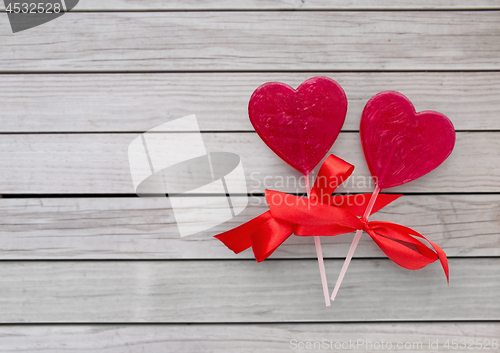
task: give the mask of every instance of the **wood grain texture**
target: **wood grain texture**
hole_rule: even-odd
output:
[[[236,255],[211,236],[233,228],[268,210],[263,197],[252,197],[248,208],[240,215],[221,225],[198,234],[180,238],[169,201],[163,198],[86,198],[64,199],[59,198],[21,199],[0,199],[0,260],[103,259],[242,259],[254,258],[251,250]],[[374,215],[371,219],[398,223],[413,228],[441,246],[449,256],[500,256],[500,235],[498,231],[500,199],[499,195],[451,195],[429,196],[404,196]],[[312,238],[291,236],[270,258],[316,258]],[[354,234],[347,234],[335,237],[322,237],[323,255],[330,258],[345,258]],[[356,257],[386,257],[369,237],[364,235],[356,251]],[[214,217],[220,211],[215,208],[203,211]]]
[[[4,49],[0,53],[0,72],[175,71],[244,71],[314,70],[318,71],[455,70],[500,70],[500,13],[496,11],[450,12],[446,11],[430,12],[291,12],[157,12],[69,13],[57,20],[38,27],[35,32],[27,31],[13,35],[7,20],[0,23],[0,41]]]
[[[462,353],[472,351],[463,347],[460,341],[465,339],[468,344],[483,344],[489,340],[489,352],[498,352],[498,349],[492,349],[491,341],[498,338],[500,323],[429,323],[325,324],[280,324],[204,325],[195,324],[189,325],[70,325],[33,326],[29,325],[0,327],[0,349],[5,353],[25,351],[30,352],[52,352],[57,351],[87,353],[101,352],[108,353],[178,352],[203,353],[253,353],[257,351],[261,353],[270,353],[289,352],[296,344],[295,352],[310,352],[310,349],[299,349],[309,342],[333,342],[333,348],[328,351],[335,351],[335,345],[348,344],[352,341],[357,343],[350,351],[361,353],[374,351],[373,344],[384,342],[386,348],[390,342],[394,350],[401,344],[407,344],[408,351],[424,351],[430,353],[442,352],[446,350],[444,345],[448,339],[450,344],[455,339],[459,347],[452,351]],[[436,348],[429,348],[429,339],[432,343],[439,342]]]
[[[424,0],[417,2],[410,0],[401,0],[394,2],[387,0],[383,1],[361,0],[342,1],[338,0],[242,0],[235,1],[225,0],[219,0],[207,2],[192,0],[188,1],[136,0],[109,0],[105,1],[93,0],[86,0],[81,2],[71,11],[150,11],[173,10],[283,10],[341,10],[364,9],[413,9],[417,10],[426,9],[500,9],[500,3],[496,0],[483,0],[471,2],[463,0],[442,0],[438,1]],[[5,10],[4,4],[0,2],[0,11]]]
[[[472,4],[463,0],[415,1],[238,0],[192,1],[85,0],[73,12],[40,27],[13,35],[7,21],[0,23],[0,133],[0,194],[102,194],[104,198],[69,198],[33,197],[0,200],[0,324],[55,323],[59,325],[0,325],[0,351],[84,351],[267,352],[290,351],[290,338],[307,341],[324,339],[342,340],[363,338],[374,341],[426,341],[430,339],[499,338],[500,236],[498,231],[500,198],[499,121],[500,71],[500,11],[411,11],[435,9],[500,9],[498,0],[481,0]],[[139,133],[174,118],[197,113],[208,151],[231,151],[242,157],[250,193],[261,193],[267,188],[303,193],[303,180],[280,160],[252,132],[246,113],[248,98],[257,86],[268,81],[284,81],[294,86],[316,74],[326,74],[342,83],[351,101],[345,130],[357,131],[362,106],[374,93],[389,89],[401,91],[414,101],[418,110],[438,110],[448,115],[459,130],[491,131],[458,133],[455,154],[438,169],[420,180],[388,191],[410,193],[372,218],[410,225],[442,246],[450,257],[451,287],[447,287],[441,267],[437,262],[420,271],[406,271],[388,260],[368,237],[362,240],[336,302],[329,309],[324,306],[312,239],[292,237],[269,260],[257,265],[249,251],[236,256],[210,235],[233,227],[266,210],[262,196],[251,197],[252,206],[228,223],[194,236],[179,238],[168,198],[109,197],[105,195],[134,193],[128,162],[127,146]],[[331,151],[357,166],[355,174],[340,192],[371,191],[372,187],[361,151],[358,132],[343,132]],[[353,235],[346,235],[322,240],[330,283],[335,280]],[[420,323],[415,321],[468,321],[497,320],[493,323]],[[132,323],[169,323],[165,325],[136,325]],[[207,209],[208,215],[218,213],[219,209]]]
[[[99,323],[169,322],[176,323],[201,322],[308,322],[378,321],[489,320],[500,320],[500,303],[497,298],[500,287],[500,258],[485,258],[481,259],[450,259],[450,284],[448,288],[441,266],[436,262],[419,271],[408,271],[387,260],[353,260],[335,303],[329,308],[325,308],[316,260],[289,260],[265,261],[259,264],[254,261],[158,261],[132,262],[128,261],[82,262],[5,262],[0,264],[0,274],[3,284],[0,290],[1,323],[71,322],[84,323]],[[336,278],[343,260],[327,260],[325,264],[330,280]]]
[[[128,161],[128,146],[139,134],[60,134],[10,135],[0,135],[0,172],[2,179],[0,186],[0,194],[69,193],[89,193],[96,194],[135,193],[132,182]],[[500,148],[499,132],[481,132],[479,133],[458,133],[456,147],[450,158],[434,171],[416,181],[387,190],[393,192],[500,192],[500,161],[497,157],[497,152]],[[238,154],[241,158],[247,179],[248,193],[262,193],[267,189],[295,192],[305,192],[305,181],[298,171],[287,165],[262,142],[256,133],[207,133],[202,136],[208,151],[228,151]],[[338,192],[372,192],[374,185],[363,157],[358,133],[341,133],[330,152],[335,154],[356,166],[355,172],[338,190]],[[190,146],[178,146],[185,149]]]
[[[365,104],[376,93],[387,90],[399,91],[411,99],[417,110],[434,110],[444,113],[452,119],[457,130],[499,130],[500,92],[500,72],[416,73],[320,73],[209,73],[112,75],[106,74],[84,75],[77,74],[17,75],[0,75],[0,105],[2,109],[0,116],[0,132],[137,132],[146,131],[169,120],[196,114],[202,131],[253,131],[247,112],[249,98],[255,89],[265,82],[274,81],[284,82],[295,87],[314,75],[326,75],[338,81],[343,87],[349,99],[348,113],[343,130],[358,130],[361,114]]]

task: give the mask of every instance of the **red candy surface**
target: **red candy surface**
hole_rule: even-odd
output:
[[[361,140],[365,158],[372,175],[381,189],[397,186],[414,180],[428,173],[440,165],[452,152],[455,142],[455,132],[453,124],[445,115],[432,111],[425,111],[417,113],[411,102],[403,95],[397,92],[387,91],[378,94],[371,98],[366,105],[362,115],[360,130]]]
[[[251,123],[261,138],[277,155],[294,168],[306,175],[315,167],[328,152],[335,141],[344,122],[347,110],[347,98],[341,86],[332,79],[325,77],[314,77],[303,82],[296,90],[285,84],[277,82],[266,83],[257,88],[250,99],[248,111]]]

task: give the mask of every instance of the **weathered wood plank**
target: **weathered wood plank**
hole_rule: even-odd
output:
[[[226,223],[198,234],[184,238],[180,237],[168,199],[152,198],[61,199],[0,199],[0,260],[70,259],[240,259],[253,257],[251,250],[236,255],[211,236],[235,227],[264,212],[268,209],[262,197],[251,197],[250,205],[243,213]],[[372,219],[404,224],[418,231],[440,245],[449,256],[500,256],[500,235],[498,231],[500,195],[443,195],[437,196],[413,195],[403,197],[374,215]],[[270,258],[316,258],[312,238],[291,236]],[[322,238],[323,252],[325,257],[345,258],[354,235],[347,234],[342,236]],[[364,236],[356,251],[356,257],[386,257],[368,236]],[[204,210],[215,216],[219,209]]]
[[[332,351],[344,344],[345,349],[353,340],[356,344],[350,350],[356,352],[373,352],[375,343],[384,342],[384,347],[392,346],[392,350],[396,350],[398,345],[409,350],[436,353],[446,351],[444,345],[448,339],[450,345],[455,339],[459,347],[452,352],[470,352],[467,346],[478,347],[489,342],[489,351],[499,351],[492,348],[492,340],[498,340],[499,323],[460,323],[414,323],[340,324],[264,324],[220,325],[109,325],[34,326],[30,325],[0,327],[0,348],[3,353],[26,351],[31,352],[59,351],[84,353],[105,352],[110,353],[173,352],[208,353],[213,352],[222,353],[226,352],[253,353],[257,351],[263,353],[289,352],[293,347],[295,352],[308,352],[312,350],[298,347],[306,347],[307,342],[327,342]],[[466,347],[464,350],[461,340],[465,340]]]
[[[338,0],[310,0],[306,1],[302,0],[238,0],[240,1],[220,0],[207,2],[197,1],[169,1],[155,0],[151,1],[135,0],[109,0],[105,1],[93,0],[86,0],[80,2],[76,8],[71,11],[147,11],[176,10],[288,10],[342,10],[365,9],[413,9],[417,10],[426,9],[500,9],[500,3],[496,0],[485,0],[470,2],[463,0],[444,0],[438,1],[426,0],[422,0],[417,3],[410,0],[400,0],[396,2],[387,1],[357,0],[347,2]],[[4,4],[0,2],[0,11],[6,10]]]
[[[0,75],[0,104],[2,111],[0,118],[0,131],[5,132],[101,132],[110,131],[133,132],[146,131],[169,120],[193,114],[197,115],[200,127],[203,131],[253,131],[247,112],[248,100],[254,90],[264,82],[273,81],[285,82],[295,87],[315,73],[213,73],[209,74],[190,73],[186,74],[82,75],[75,74],[37,75]],[[449,116],[458,130],[499,130],[500,92],[500,72],[418,73],[387,73],[317,73],[334,78],[342,85],[349,99],[349,107],[344,130],[358,130],[361,113],[368,99],[380,91],[389,90],[400,91],[411,99],[418,110],[437,110]]]
[[[0,72],[123,71],[208,71],[247,70],[251,71],[308,70],[334,71],[439,70],[500,70],[500,13],[496,11],[464,12],[290,12],[157,12],[69,13],[56,21],[37,27],[35,36],[29,31],[13,35],[7,20],[0,23],[0,40],[3,49],[0,53]]]
[[[0,135],[0,172],[2,179],[0,186],[0,194],[65,193],[134,193],[128,162],[128,146],[138,134],[59,134],[9,135]],[[456,146],[453,155],[433,172],[411,183],[389,190],[393,192],[500,192],[500,161],[497,155],[500,145],[499,132],[479,132],[477,133],[458,133]],[[228,151],[238,154],[241,158],[247,179],[248,193],[262,193],[267,189],[295,192],[305,192],[305,182],[298,172],[284,163],[263,143],[255,133],[207,133],[202,135],[208,151]],[[355,174],[337,191],[342,192],[353,192],[372,191],[374,186],[362,154],[358,133],[341,133],[331,152],[356,166]],[[178,146],[185,149],[190,146]]]
[[[440,265],[435,263],[419,271],[408,271],[387,260],[353,260],[335,303],[329,308],[325,308],[316,260],[268,261],[258,264],[254,261],[227,261],[65,262],[0,262],[0,299],[1,323],[65,322],[94,323],[170,322],[175,323],[200,322],[317,322],[423,320],[499,320],[500,258],[450,259],[451,281],[448,287]],[[326,270],[331,279],[336,278],[343,260],[326,260]]]

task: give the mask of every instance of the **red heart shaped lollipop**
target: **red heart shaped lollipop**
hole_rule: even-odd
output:
[[[380,188],[389,188],[412,181],[428,173],[440,165],[452,152],[455,142],[455,132],[454,127],[450,120],[443,114],[431,111],[416,112],[411,102],[403,95],[397,92],[387,91],[376,95],[369,100],[363,111],[360,128],[361,140],[365,158],[372,175]]]
[[[319,163],[329,150],[336,139],[344,122],[347,110],[347,98],[341,86],[332,79],[325,77],[314,77],[303,82],[296,90],[285,84],[277,82],[266,83],[257,88],[250,99],[249,106],[249,114],[250,120],[262,140],[280,157],[290,165],[306,175]]]

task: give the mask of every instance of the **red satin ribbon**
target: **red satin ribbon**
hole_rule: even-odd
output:
[[[234,229],[215,236],[234,252],[239,253],[251,247],[258,262],[265,260],[292,234],[300,236],[334,236],[362,229],[367,232],[384,253],[394,262],[400,266],[412,270],[418,270],[439,259],[449,282],[449,271],[446,255],[440,247],[413,230],[397,224],[377,221],[365,222],[361,218],[368,204],[371,194],[345,195],[331,196],[335,189],[351,175],[354,169],[352,165],[331,154],[323,164],[312,189],[310,198],[296,196],[276,191],[266,190],[266,200],[271,210]],[[395,195],[380,194],[377,198],[371,214],[376,212],[401,196]],[[427,240],[435,251],[431,249],[413,237],[419,237]]]

